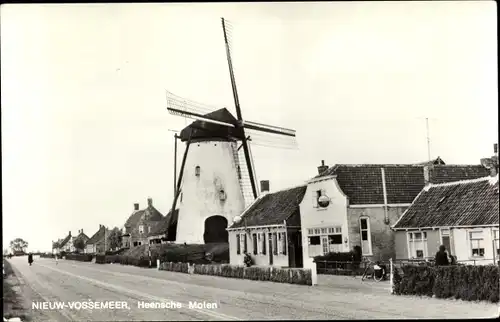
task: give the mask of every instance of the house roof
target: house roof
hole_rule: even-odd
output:
[[[435,159],[418,163],[416,164],[419,165],[444,165],[446,164],[439,156]]]
[[[438,184],[432,184],[423,189],[413,203],[405,212],[392,228],[397,229],[435,227],[495,225],[499,225],[499,208],[498,175],[495,178],[489,177],[446,183]]]
[[[127,227],[132,227],[137,225],[143,215],[144,215],[148,216],[148,220],[153,221],[159,221],[163,219],[164,217],[156,208],[152,206],[148,206],[147,208],[140,210],[134,211],[127,220],[124,226]]]
[[[384,169],[387,198],[387,204],[404,204],[411,203],[425,185],[424,171],[425,165],[413,164],[366,164],[354,165],[340,164],[329,168],[314,178],[318,178],[335,175],[338,183],[341,189],[349,198],[349,203],[354,205],[369,204],[384,204],[384,199],[382,173],[382,168]],[[480,165],[433,165],[427,167],[429,170],[429,179],[431,183],[438,183],[456,181],[458,180],[482,177],[488,175],[489,171]]]
[[[261,226],[281,224],[297,211],[299,211],[299,204],[303,199],[307,186],[301,186],[266,194],[255,200],[253,204],[243,213],[242,220],[238,223],[234,223],[228,228],[237,228],[247,226]]]
[[[60,248],[64,247],[70,240],[72,236],[70,235],[72,234],[68,234],[62,241],[59,245]]]
[[[155,236],[160,235],[167,234],[169,226],[168,225],[168,220],[169,222],[171,215],[172,217],[172,213],[170,210],[169,212],[161,221],[158,225],[154,227],[148,235],[148,237],[151,236]],[[175,209],[173,217],[172,219],[171,226],[173,226],[177,224],[178,217],[179,213],[179,209]]]
[[[86,239],[84,240],[88,240],[89,238],[86,234],[82,232],[83,233],[80,233],[77,237],[76,235],[75,239],[78,238],[82,237]]]
[[[101,226],[99,229],[86,243],[88,245],[94,244],[104,239],[105,233],[105,226]]]

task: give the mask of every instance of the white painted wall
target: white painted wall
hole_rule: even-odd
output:
[[[270,266],[269,244],[268,233],[281,233],[286,232],[285,227],[253,228],[249,227],[251,232],[246,232],[243,230],[233,230],[229,231],[230,260],[230,264],[235,265],[244,265],[244,258],[243,249],[241,250],[241,254],[237,254],[237,234],[241,234],[245,233],[247,236],[247,250],[254,261],[256,266]],[[258,253],[256,256],[253,251],[253,244],[252,235],[255,233],[265,233],[266,250],[266,254],[261,254],[261,246],[258,242]],[[288,246],[287,244],[287,254],[280,254],[280,248],[277,255],[273,254],[273,267],[289,267]]]
[[[203,244],[204,225],[207,218],[216,215],[224,216],[228,221],[228,226],[232,224],[233,218],[243,212],[245,204],[239,181],[238,174],[233,154],[233,148],[237,144],[232,142],[212,141],[196,142],[191,144],[188,152],[182,180],[182,199],[178,199],[179,216],[177,230],[176,243],[192,243]],[[222,188],[226,194],[226,199],[223,203],[219,197],[219,192]],[[200,166],[200,176],[195,175],[195,166]]]
[[[492,264],[494,259],[493,234],[493,227],[484,227],[480,228],[455,228],[451,229],[452,239],[455,253],[458,261],[469,261],[466,263],[473,264],[476,259],[475,265],[483,265]],[[469,237],[469,231],[479,231],[483,230],[483,243],[485,250],[484,257],[473,257],[471,251],[471,245]],[[498,257],[496,260],[498,261]]]
[[[331,226],[342,226],[342,231],[343,250],[340,250],[346,252],[350,250],[349,239],[347,243],[344,243],[345,238],[348,237],[347,208],[348,203],[347,198],[340,189],[334,178],[308,184],[306,193],[300,205],[301,224],[303,252],[304,261],[310,256],[315,256],[319,254],[309,254],[308,229],[321,228]],[[316,190],[324,189],[327,196],[331,198],[329,206],[325,208],[315,208]],[[318,251],[322,254],[322,248]]]

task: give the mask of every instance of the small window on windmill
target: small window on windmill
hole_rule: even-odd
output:
[[[224,190],[220,190],[219,193],[219,197],[221,201],[225,201],[227,196],[226,195],[226,194]]]
[[[237,167],[238,179],[241,179],[241,169],[239,165]]]
[[[200,166],[196,166],[195,169],[195,176],[199,177],[200,175]]]

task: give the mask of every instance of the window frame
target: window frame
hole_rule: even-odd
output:
[[[366,216],[361,216],[358,221],[359,225],[359,230],[361,245],[362,251],[362,255],[365,256],[372,256],[373,254],[373,248],[371,235],[371,231],[370,218]],[[367,252],[364,251],[362,246],[363,242],[363,231],[366,231],[367,235],[367,241],[369,248]],[[362,228],[362,224],[360,223],[365,219],[367,228],[365,229]]]
[[[469,254],[470,258],[484,258],[485,256],[486,250],[485,245],[484,230],[472,229],[467,231],[468,242],[469,246]],[[473,254],[474,250],[475,249],[482,250],[482,255],[475,255]],[[472,238],[472,233],[479,233],[481,234],[481,238]],[[480,247],[476,248],[473,248],[473,241],[478,241],[478,242],[477,246],[481,246]],[[480,254],[480,251],[477,252]]]
[[[252,242],[253,250],[253,254],[256,255],[258,254],[258,245],[259,245],[257,237],[258,235],[258,233],[252,233]]]
[[[410,231],[412,232],[407,232],[407,236],[408,258],[411,259],[418,259],[416,252],[415,245],[418,242],[422,243],[423,253],[422,259],[428,258],[429,257],[428,252],[428,240],[427,231]],[[418,239],[414,238],[416,233],[420,234],[420,238]]]

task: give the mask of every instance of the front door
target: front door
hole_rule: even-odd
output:
[[[273,265],[273,241],[272,243],[273,238],[272,233],[269,233],[269,250],[269,264],[272,265]]]

